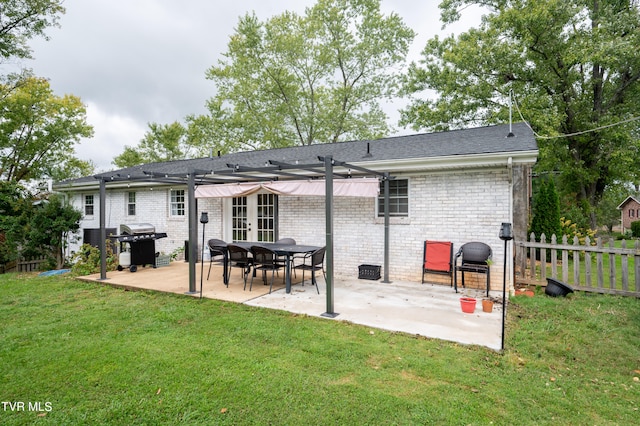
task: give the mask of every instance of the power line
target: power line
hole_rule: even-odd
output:
[[[513,97],[515,106],[522,121],[527,125],[537,138],[542,139],[553,139],[570,137],[584,134],[594,132],[608,128],[617,126],[631,122],[635,121],[640,120],[640,116],[633,117],[631,118],[614,123],[602,126],[588,130],[566,134],[562,134],[554,136],[543,136],[536,133],[525,118],[520,110],[517,100],[514,95]],[[513,94],[513,90],[511,93]]]

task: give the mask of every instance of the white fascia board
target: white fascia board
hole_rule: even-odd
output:
[[[129,189],[133,190],[138,189],[145,189],[151,187],[169,187],[173,186],[178,187],[183,185],[177,184],[172,185],[166,183],[143,181],[119,181],[115,182],[107,182],[106,186],[109,190],[118,189]],[[100,187],[100,181],[96,179],[95,182],[88,182],[65,184],[54,184],[53,189],[58,192],[75,192],[98,191]]]
[[[512,164],[526,164],[533,165],[537,162],[538,150],[533,151],[525,151],[484,154],[462,155],[387,160],[373,162],[359,163],[352,163],[355,165],[361,165],[372,170],[394,173],[405,172],[465,169],[471,169],[495,167],[507,167],[510,160]]]

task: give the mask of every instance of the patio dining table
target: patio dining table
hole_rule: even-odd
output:
[[[320,246],[293,244],[282,244],[270,242],[254,242],[240,241],[232,243],[233,244],[242,247],[248,250],[250,250],[252,246],[260,246],[274,251],[277,255],[285,257],[285,275],[286,293],[291,293],[291,283],[292,261],[294,255],[299,254],[307,254],[312,253],[321,248]],[[226,264],[225,266],[225,272],[226,270]]]

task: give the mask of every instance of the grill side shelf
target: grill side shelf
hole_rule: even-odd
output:
[[[167,237],[167,233],[151,233],[147,234],[141,234],[127,235],[129,234],[121,235],[109,236],[109,238],[114,239],[120,242],[133,242],[150,240],[154,240]]]

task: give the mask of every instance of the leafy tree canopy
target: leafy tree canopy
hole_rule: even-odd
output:
[[[65,201],[62,195],[52,194],[49,198],[33,208],[32,216],[26,228],[26,243],[23,252],[25,256],[33,256],[42,255],[50,257],[54,260],[56,268],[61,268],[64,264],[64,248],[68,241],[68,236],[79,230],[82,213]]]
[[[1,0],[0,5],[0,58],[7,59],[12,57],[31,58],[31,49],[27,44],[29,40],[36,36],[46,37],[45,30],[49,27],[58,25],[59,16],[65,13],[62,0]]]
[[[94,129],[86,123],[86,108],[77,97],[70,95],[59,97],[54,95],[46,79],[27,75],[15,81],[0,82],[0,180],[20,182],[47,177],[73,177],[92,168],[91,165],[74,157],[74,145],[83,137],[91,137]]]
[[[304,17],[287,11],[262,23],[253,13],[240,18],[223,59],[208,70],[207,75],[216,85],[216,95],[208,101],[209,116],[203,117],[190,117],[189,124],[200,128],[188,131],[193,142],[201,144],[201,154],[212,148],[226,152],[243,149],[270,148],[357,139],[382,137],[390,131],[378,101],[396,95],[399,77],[392,71],[403,63],[414,35],[397,14],[383,15],[380,11],[380,0],[319,0],[314,6],[306,9]]]
[[[514,93],[515,108],[537,133],[547,137],[539,138],[540,169],[560,172],[559,184],[565,196],[570,196],[588,219],[592,227],[596,226],[595,209],[606,188],[617,180],[623,180],[639,169],[640,158],[637,154],[640,144],[633,134],[640,105],[640,55],[636,52],[640,42],[640,17],[637,0],[602,0],[597,2],[585,0],[445,0],[440,4],[443,22],[452,23],[460,17],[459,11],[472,4],[487,8],[480,27],[456,36],[428,40],[420,64],[411,64],[405,83],[406,92],[421,96],[429,89],[437,92],[434,99],[415,99],[402,113],[401,123],[419,129],[440,130],[506,122],[509,116],[509,93]]]
[[[136,147],[125,146],[123,153],[113,159],[112,163],[116,166],[121,168],[134,166],[147,163],[159,162],[177,160],[186,158],[189,148],[186,143],[187,130],[178,121],[170,124],[164,125],[153,123],[148,124],[149,129]]]

